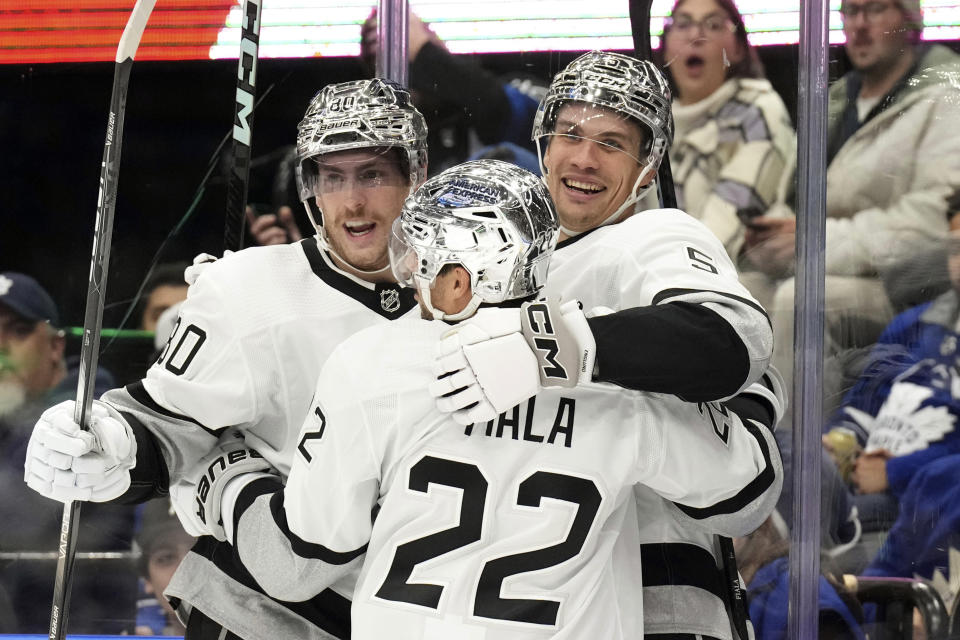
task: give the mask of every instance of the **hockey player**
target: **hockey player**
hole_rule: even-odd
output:
[[[91,432],[80,432],[73,423],[71,402],[49,410],[35,428],[26,463],[26,481],[36,491],[59,500],[139,501],[170,492],[186,529],[195,535],[206,533],[208,514],[195,501],[196,488],[202,487],[208,466],[196,464],[203,456],[225,463],[217,454],[239,430],[257,457],[229,460],[234,468],[274,467],[286,476],[321,366],[335,346],[360,329],[400,317],[417,307],[411,292],[397,287],[390,271],[387,246],[390,227],[405,199],[426,176],[426,130],[423,116],[412,106],[408,92],[389,82],[377,79],[328,85],[313,98],[297,131],[301,197],[319,233],[297,244],[252,248],[210,264],[190,290],[175,330],[164,351],[141,382],[108,392],[94,406]],[[349,638],[349,596],[353,586],[324,592],[309,601],[291,605],[271,600],[233,559],[229,547],[206,535],[185,558],[166,591],[187,623],[187,639]]]
[[[636,389],[672,393],[694,401],[715,400],[732,393],[764,373],[771,350],[771,327],[762,309],[739,282],[735,268],[720,243],[703,224],[677,209],[635,211],[638,201],[649,187],[673,134],[668,84],[656,66],[616,53],[591,52],[576,59],[554,78],[537,114],[533,135],[540,151],[543,174],[557,208],[561,232],[546,290],[550,295],[579,300],[586,309],[605,307],[620,313],[587,319],[597,346],[596,368],[579,376],[599,378]],[[739,592],[730,588],[736,574],[729,560],[723,562],[718,534],[734,537],[757,528],[775,507],[784,474],[775,442],[768,429],[750,429],[770,458],[766,472],[732,499],[703,510],[676,507],[643,485],[636,488],[638,522],[642,538],[646,638],[675,634],[726,640],[750,634]],[[487,420],[490,414],[505,410],[496,399],[528,365],[505,341],[510,337],[489,319],[477,319],[471,331],[459,331],[441,343],[439,372],[458,376],[460,391],[442,387],[439,405],[463,422]],[[766,384],[777,389],[769,396],[771,409],[780,416],[786,404],[778,375],[772,369],[763,375]],[[615,342],[621,357],[617,363],[601,357],[612,350]],[[619,362],[631,362],[631,371],[621,371]],[[540,376],[545,385],[559,382]],[[632,331],[623,332],[628,320]]]
[[[366,325],[401,316],[413,303],[408,293],[394,289],[379,257],[386,252],[384,225],[398,213],[401,200],[426,170],[419,117],[408,104],[405,92],[379,80],[329,86],[316,97],[299,129],[302,197],[318,223],[319,236],[288,248],[272,247],[243,252],[213,264],[192,289],[177,330],[162,357],[143,382],[106,395],[91,428],[95,438],[78,432],[69,404],[47,414],[36,426],[26,470],[27,482],[41,494],[61,500],[138,501],[166,493],[168,486],[189,531],[213,531],[222,539],[223,529],[205,507],[215,502],[209,488],[208,470],[218,463],[234,472],[272,466],[285,476],[299,428],[307,414],[313,382],[331,346]],[[193,610],[187,638],[217,637],[222,627],[241,637],[346,637],[349,586],[337,586],[306,603],[285,604],[266,598],[244,569],[234,564],[228,548],[207,536],[187,558],[166,592],[179,600],[181,614]],[[355,154],[366,151],[384,161],[393,153],[379,153],[384,148],[400,149],[401,171],[412,178],[398,187],[390,171],[367,173]],[[609,339],[600,343],[599,359],[612,371],[626,371],[632,365],[646,366],[645,361],[620,360],[620,345]],[[511,406],[535,393],[536,371],[533,383],[513,384]],[[240,431],[257,456],[236,458],[233,431]],[[741,339],[718,338],[736,356],[743,348]],[[620,333],[629,335],[636,316],[626,315]],[[377,195],[377,206],[353,201],[363,195]],[[343,163],[312,161],[320,156]]]
[[[627,391],[613,385],[585,382],[572,389],[546,389],[493,422],[462,426],[437,409],[428,388],[434,383],[433,350],[447,323],[407,319],[358,332],[331,354],[318,381],[312,412],[304,425],[286,486],[269,476],[219,477],[210,491],[221,495],[222,513],[246,566],[269,593],[289,601],[311,598],[366,553],[353,601],[352,638],[637,638],[643,629],[637,529],[631,487],[638,482],[694,510],[724,502],[758,478],[770,464],[762,445],[736,416],[712,404],[685,403],[674,396]],[[479,305],[515,306],[534,297],[543,285],[558,231],[545,185],[527,171],[506,163],[489,160],[461,164],[426,182],[406,203],[391,238],[391,263],[400,283],[416,288],[424,317],[450,322],[489,311]],[[553,309],[541,302],[523,305],[529,327],[542,341],[553,342]]]

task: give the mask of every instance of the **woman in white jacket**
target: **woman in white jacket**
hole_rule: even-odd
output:
[[[673,112],[676,130],[670,157],[680,208],[703,221],[721,240],[730,255],[736,259],[743,244],[745,221],[764,214],[776,198],[777,188],[788,161],[795,152],[794,133],[788,112],[781,98],[765,78],[759,58],[749,44],[742,17],[732,0],[677,0],[665,25],[661,53],[675,93]]]

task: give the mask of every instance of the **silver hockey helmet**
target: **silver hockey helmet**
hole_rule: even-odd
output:
[[[437,319],[457,320],[471,316],[481,303],[497,303],[535,295],[545,284],[550,257],[556,244],[558,233],[556,217],[551,198],[541,179],[530,172],[510,163],[496,160],[476,160],[457,165],[428,180],[406,202],[400,216],[393,224],[390,242],[390,261],[396,280],[403,285],[417,288],[425,305]],[[445,314],[435,309],[430,302],[430,285],[447,263],[463,266],[470,273],[473,298],[465,309],[455,314]]]
[[[671,108],[671,94],[667,80],[653,63],[636,59],[626,55],[612,52],[593,51],[578,57],[555,76],[536,113],[532,135],[534,141],[554,132],[558,111],[568,101],[583,102],[608,109],[631,118],[643,128],[646,140],[643,148],[638,151],[640,160],[655,169],[672,142],[674,129]]]
[[[400,150],[409,176],[411,193],[425,178],[427,167],[427,127],[422,114],[413,106],[409,92],[398,84],[384,79],[375,79],[329,84],[315,95],[298,127],[296,177],[300,198],[311,216],[318,214],[313,204],[318,180],[315,159],[322,155],[340,151],[374,148],[395,148]],[[318,217],[314,222],[323,224]]]

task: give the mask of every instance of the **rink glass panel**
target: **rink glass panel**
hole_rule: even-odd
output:
[[[791,407],[806,400],[793,394],[792,324],[795,297],[789,283],[795,264],[756,295],[769,311],[777,339],[775,362],[787,379],[790,407],[778,437],[783,444],[787,483],[791,483],[790,451],[795,428],[823,432],[828,425],[839,426],[834,415],[860,380],[881,380],[885,364],[900,367],[928,347],[936,365],[893,376],[892,393],[866,387],[864,394],[885,393],[899,402],[877,402],[849,419],[867,431],[876,425],[886,447],[903,447],[903,433],[948,446],[960,405],[956,367],[956,318],[945,311],[945,329],[937,334],[920,320],[910,327],[923,345],[886,354],[885,360],[870,360],[879,336],[898,315],[951,296],[953,289],[946,264],[954,246],[945,220],[931,220],[926,227],[882,229],[870,225],[827,238],[830,243],[854,233],[872,235],[874,268],[831,266],[830,249],[824,249],[827,266],[822,412],[820,423],[795,425]],[[41,274],[60,305],[64,324],[80,324],[89,252],[88,246],[110,69],[106,66],[82,67],[82,81],[72,77],[79,68],[55,65],[38,70],[16,65],[7,69],[19,92],[10,103],[13,114],[48,130],[49,139],[28,131],[8,132],[34,163],[25,169],[5,153],[3,174],[12,176],[10,216],[25,226],[16,243],[6,237],[2,255],[10,256],[8,268]],[[146,259],[187,210],[217,142],[225,132],[235,66],[231,61],[141,64],[132,79],[120,192],[107,321],[116,327],[146,268]],[[831,604],[857,617],[856,592],[843,591],[844,575],[860,575],[875,561],[905,505],[923,527],[905,531],[910,546],[900,579],[932,584],[932,592],[912,582],[877,586],[869,597],[891,599],[885,628],[872,628],[873,637],[884,637],[893,624],[913,625],[915,606],[927,616],[941,604],[949,615],[960,574],[949,488],[954,468],[942,459],[917,471],[922,481],[892,496],[881,492],[859,493],[849,480],[857,430],[848,426],[830,436],[835,458],[825,453],[821,467],[802,470],[822,474],[821,570],[830,574]],[[79,557],[76,564],[70,633],[114,633],[133,628],[138,588],[131,541],[133,508],[83,506]],[[3,524],[2,571],[5,577],[24,572],[15,589],[37,593],[32,621],[3,632],[45,634],[55,561],[44,555],[55,553],[60,507],[27,494],[16,475],[22,459],[4,462],[11,479],[2,489],[12,504]],[[846,159],[857,169],[847,179],[828,176],[827,203],[846,200],[849,214],[884,194],[894,202],[896,190],[907,191],[912,173],[949,165],[960,152],[960,131],[944,124],[944,110],[930,107],[931,118],[921,125],[939,131],[912,168],[899,163],[913,148],[906,144]],[[257,114],[254,152],[266,154],[292,142],[290,134],[311,94],[323,83],[361,77],[364,71],[352,59],[278,60],[262,66],[265,87],[272,75],[276,93]],[[223,190],[213,183],[177,244],[163,259],[189,259],[200,251],[219,252]],[[503,77],[524,71],[545,80],[577,55],[573,43],[563,53],[504,53],[472,56],[474,62]],[[783,548],[776,543],[792,522],[792,501],[805,486],[788,489],[779,505],[782,518],[753,539],[768,546],[755,555],[740,549],[741,562],[753,561],[774,584],[783,585]],[[796,125],[799,60],[795,45],[774,45],[758,49],[768,75]],[[150,344],[118,341],[110,346],[102,362],[114,368],[118,384],[136,380],[137,363],[149,363]],[[950,25],[957,8],[950,2],[925,2],[925,40],[960,50]],[[437,141],[450,159],[476,149],[479,142],[456,124],[436,127]],[[830,84],[851,69],[834,1],[831,15]],[[271,199],[270,176],[253,174],[251,201]],[[770,598],[762,620],[787,619],[786,599]],[[189,128],[189,140],[162,147],[173,127]],[[836,295],[830,275],[863,279]],[[854,193],[866,176],[877,180],[875,188]],[[40,253],[63,256],[55,270]],[[949,92],[930,97],[935,101],[957,100]],[[183,109],[185,95],[197,96],[190,109]],[[924,200],[904,207],[911,211],[930,205]],[[69,240],[50,237],[49,230],[62,230]],[[796,206],[796,193],[787,194],[784,204]],[[851,519],[849,506],[857,506],[858,523]],[[78,352],[76,341],[68,343],[68,352]],[[91,131],[88,142],[76,130]]]

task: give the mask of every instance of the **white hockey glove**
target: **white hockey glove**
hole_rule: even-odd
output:
[[[768,365],[767,369],[759,380],[746,387],[740,394],[760,396],[770,405],[774,413],[773,431],[784,416],[788,407],[788,403],[784,380],[778,370],[772,365]]]
[[[184,280],[189,285],[193,285],[205,270],[219,258],[211,254],[201,253],[194,257],[193,263],[184,270]],[[230,250],[224,250],[223,259],[234,253]]]
[[[223,504],[224,490],[231,480],[241,478],[248,481],[271,475],[279,475],[278,471],[255,450],[246,446],[242,434],[236,431],[226,433],[208,455],[198,462],[192,484],[194,500],[190,514],[178,513],[187,532],[195,536],[210,535],[221,541],[228,541],[227,527],[232,531],[232,505]],[[234,490],[231,497],[235,500],[239,492]]]
[[[475,316],[459,324],[444,335],[438,346],[435,370],[438,380],[429,387],[440,411],[452,414],[453,419],[461,425],[490,420],[536,394],[541,387],[559,386],[570,387],[592,376],[596,348],[593,336],[577,301],[570,301],[561,306],[555,299],[522,304],[520,308],[481,309]]]
[[[75,401],[69,400],[61,403],[45,411],[35,425],[28,444],[24,477],[26,484],[41,495],[64,503],[76,500],[81,501],[106,502],[121,496],[130,486],[130,470],[136,465],[136,442],[130,426],[116,410],[103,402],[94,400],[89,420],[89,431],[82,430],[74,420]]]

